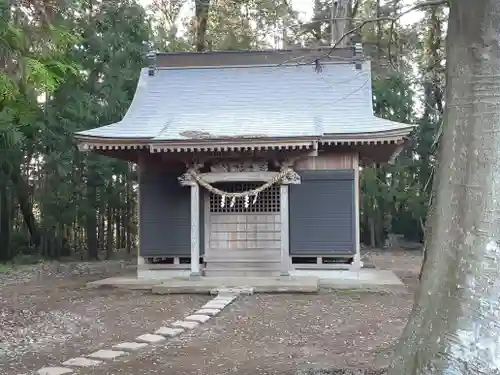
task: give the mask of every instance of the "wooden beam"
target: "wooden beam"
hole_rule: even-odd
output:
[[[223,182],[244,182],[265,181],[269,181],[275,177],[280,172],[259,171],[255,172],[213,172],[203,173],[199,175],[204,181],[208,183]]]

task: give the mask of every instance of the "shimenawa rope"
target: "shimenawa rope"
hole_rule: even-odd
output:
[[[242,192],[226,192],[217,188],[213,187],[210,183],[206,182],[201,176],[192,169],[188,171],[189,175],[193,177],[197,182],[197,183],[205,188],[212,193],[217,195],[221,197],[221,207],[224,207],[226,199],[231,199],[230,206],[233,207],[237,198],[245,198],[245,207],[247,208],[249,205],[249,198],[253,197],[252,204],[255,204],[259,194],[273,185],[281,182],[288,177],[289,174],[294,172],[288,169],[283,170],[276,174],[273,178],[257,188]]]

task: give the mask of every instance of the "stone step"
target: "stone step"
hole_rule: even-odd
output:
[[[281,253],[279,249],[209,249],[207,252],[207,258],[211,257],[215,258],[230,259],[236,259],[240,258],[251,259],[255,258],[264,259],[279,259]]]
[[[230,269],[253,269],[260,270],[258,269],[267,270],[280,270],[280,262],[270,262],[238,261],[221,261],[213,262],[215,261],[210,261],[206,263],[205,269],[223,269],[221,270]]]
[[[235,268],[223,268],[220,267],[216,268],[206,268],[204,272],[206,277],[276,277],[280,275],[280,271],[276,269],[268,269],[247,267],[241,268],[233,267]]]
[[[281,261],[280,258],[269,258],[247,257],[242,257],[240,258],[236,257],[232,258],[220,257],[206,257],[208,258],[204,258],[205,263],[225,263],[223,262],[232,263],[278,263],[278,265]]]
[[[352,266],[349,264],[334,264],[336,263],[328,264],[313,264],[315,263],[307,264],[302,264],[298,263],[300,264],[293,264],[293,268],[297,270],[349,270]]]

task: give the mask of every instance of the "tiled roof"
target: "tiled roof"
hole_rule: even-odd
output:
[[[373,114],[370,63],[364,60],[361,69],[356,69],[355,64],[339,62],[323,64],[323,71],[317,74],[310,65],[215,67],[158,68],[153,76],[148,76],[148,68],[142,69],[135,97],[121,122],[78,133],[78,135],[108,138],[145,138],[154,141],[183,140],[197,138],[239,137],[243,138],[266,137],[299,137],[364,133],[408,129],[412,126],[378,118]]]

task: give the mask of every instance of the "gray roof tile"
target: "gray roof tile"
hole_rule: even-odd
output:
[[[192,138],[192,132],[202,132],[207,138],[230,137],[295,137],[374,132],[409,128],[409,125],[381,119],[373,115],[370,64],[365,61],[361,70],[356,70],[354,64],[348,63],[325,64],[322,73],[316,73],[311,66],[263,66],[157,69],[155,76],[148,76],[148,69],[142,69],[136,94],[123,120],[117,123],[78,133],[80,135],[115,138],[150,138],[156,140],[179,140]]]

